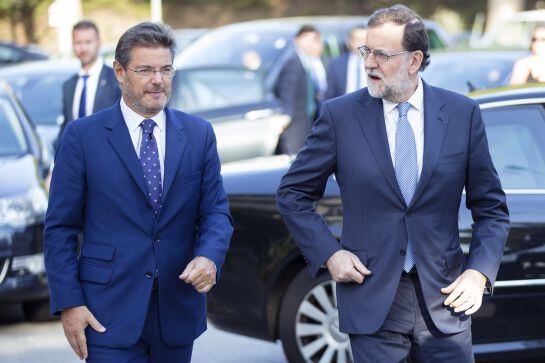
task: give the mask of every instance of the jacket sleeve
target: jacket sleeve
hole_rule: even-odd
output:
[[[305,146],[300,152],[287,173],[283,178],[277,192],[277,207],[293,237],[301,250],[309,265],[311,274],[315,276],[331,255],[342,248],[331,232],[325,221],[315,210],[314,206],[315,202],[322,198],[329,177],[336,169],[336,149],[335,130],[327,102],[322,109],[321,115],[315,123],[311,134],[307,139]]]
[[[84,158],[80,136],[73,122],[70,122],[66,128],[55,158],[55,165],[53,169],[48,208],[45,221],[44,238],[44,246],[45,262],[50,291],[51,309],[52,314],[58,314],[64,309],[71,307],[85,305],[85,300],[78,277],[77,247],[78,243],[78,233],[82,231],[83,215],[85,196],[85,173]]]
[[[466,207],[471,210],[473,220],[472,237],[467,268],[475,269],[485,275],[488,280],[491,289],[493,288],[502,257],[509,230],[509,217],[505,194],[494,166],[489,152],[486,134],[479,107],[474,105],[472,120],[469,150],[469,159],[466,183]]]

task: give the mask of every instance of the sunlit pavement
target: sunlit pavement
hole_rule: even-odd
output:
[[[60,322],[33,323],[25,322],[19,309],[15,307],[4,307],[0,307],[0,363],[74,363],[81,362],[71,350],[65,339]],[[287,363],[286,359],[280,345],[274,343],[266,342],[220,331],[209,325],[209,329],[196,341],[193,356],[192,363]]]

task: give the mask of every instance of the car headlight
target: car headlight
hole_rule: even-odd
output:
[[[37,220],[41,219],[45,214],[47,207],[47,198],[44,190],[38,187],[36,187],[31,189],[27,192],[21,195],[5,198],[0,198],[0,226],[9,226],[14,228],[18,228],[33,223]]]
[[[34,275],[40,274],[45,272],[44,258],[42,252],[37,254],[14,257],[12,262],[11,269],[13,272],[20,271],[26,271]]]

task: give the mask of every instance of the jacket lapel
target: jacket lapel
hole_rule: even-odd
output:
[[[138,186],[147,199],[147,189],[145,182],[141,165],[137,155],[136,154],[128,129],[122,115],[119,102],[113,107],[105,124],[105,127],[111,131],[108,140]]]
[[[360,101],[364,108],[357,112],[357,118],[373,154],[381,169],[392,189],[402,203],[405,203],[397,182],[388,144],[383,108],[381,99],[372,97],[366,91]]]
[[[169,108],[165,108],[166,118],[166,146],[164,168],[163,196],[163,200],[165,200],[174,180],[175,176],[180,165],[180,161],[185,150],[185,147],[187,143],[187,138],[181,120]]]
[[[105,94],[101,90],[108,85],[108,77],[109,79],[107,72],[106,65],[104,64],[99,75],[99,79],[97,85],[93,106],[93,112],[95,112],[101,108],[100,106],[102,103],[101,96]]]
[[[448,114],[442,110],[444,105],[443,101],[433,88],[423,82],[424,92],[424,145],[423,166],[421,175],[409,207],[413,206],[421,195],[427,184],[436,165],[443,141],[448,123]]]

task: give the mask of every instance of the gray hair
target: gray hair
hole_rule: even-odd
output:
[[[162,23],[144,22],[136,25],[128,29],[120,38],[116,47],[115,54],[115,60],[120,63],[122,67],[126,69],[131,59],[132,48],[139,47],[157,48],[158,47],[169,48],[172,59],[174,59],[176,44],[175,39],[169,26]]]
[[[421,51],[423,54],[423,59],[419,70],[422,71],[430,64],[430,56],[428,52],[429,42],[427,31],[420,16],[415,12],[402,4],[398,4],[391,7],[379,9],[372,14],[368,20],[368,27],[372,28],[380,26],[386,23],[392,23],[398,25],[405,25],[402,42],[403,49],[410,51]]]

